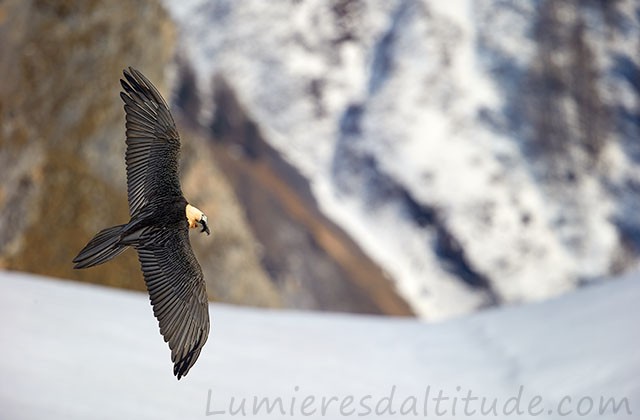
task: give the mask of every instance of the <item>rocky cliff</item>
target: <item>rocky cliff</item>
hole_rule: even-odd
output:
[[[107,265],[85,270],[72,270],[71,259],[99,229],[128,220],[124,163],[124,116],[119,95],[121,70],[129,65],[140,69],[168,95],[166,76],[174,58],[175,32],[173,24],[158,1],[32,1],[11,0],[0,3],[0,175],[0,267],[136,289],[145,289],[135,253],[130,250]],[[212,162],[211,153],[202,139],[179,127],[183,138],[183,184],[185,195],[209,213],[214,237],[193,237],[195,249],[205,273],[210,297],[217,300],[266,306],[281,306],[281,300],[259,262],[255,243],[232,192]]]

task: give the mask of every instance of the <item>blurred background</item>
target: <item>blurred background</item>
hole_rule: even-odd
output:
[[[422,415],[449,418],[478,418],[479,396],[502,404],[489,418],[515,418],[513,402],[536,418],[616,419],[637,416],[640,391],[640,305],[640,2],[633,0],[0,0],[0,344],[0,417],[10,419],[150,419],[201,418],[217,410],[235,418],[233,402],[249,405],[262,397],[281,398],[289,411],[253,413],[253,418],[340,418],[355,414],[388,419]],[[166,344],[158,333],[135,252],[131,249],[104,266],[73,271],[72,258],[101,229],[127,221],[124,114],[119,81],[128,65],[137,68],[157,86],[170,104],[182,138],[181,180],[185,197],[208,215],[212,237],[192,232],[191,240],[207,281],[212,327],[206,346],[188,377],[176,382]],[[439,416],[427,392],[461,404]],[[308,395],[316,399],[314,417],[299,408]],[[475,396],[475,416],[461,406],[468,391]],[[323,398],[339,399],[326,416],[318,407]],[[345,400],[357,411],[342,411]]]
[[[191,235],[213,301],[255,306],[411,316],[436,321],[490,307],[546,299],[634,269],[640,260],[640,7],[635,0],[546,0],[454,2],[402,0],[182,1],[4,0],[0,10],[0,268],[144,291],[144,282],[133,250],[106,265],[74,272],[71,259],[99,229],[128,221],[124,159],[124,117],[118,83],[123,67],[135,66],[157,85],[170,102],[183,142],[182,180],[185,197],[208,214],[214,236]]]

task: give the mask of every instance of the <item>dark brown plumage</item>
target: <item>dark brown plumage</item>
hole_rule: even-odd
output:
[[[105,229],[96,235],[74,259],[75,268],[86,268],[103,263],[118,255],[130,245],[137,250],[154,313],[159,323],[160,331],[171,350],[174,372],[178,379],[187,374],[197,359],[208,337],[209,325],[208,304],[202,270],[195,257],[189,241],[189,227],[202,226],[202,232],[209,232],[206,215],[188,204],[181,191],[178,173],[180,139],[166,102],[148,79],[134,68],[123,71],[125,79],[120,81],[124,90],[120,95],[125,104],[127,146],[126,157],[128,199],[131,219],[129,223]]]

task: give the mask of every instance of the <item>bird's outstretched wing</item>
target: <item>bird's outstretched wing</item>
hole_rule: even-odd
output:
[[[126,80],[120,80],[124,90],[120,95],[125,104],[124,108],[126,115],[126,160],[128,199],[131,217],[136,215],[138,211],[154,198],[181,197],[182,193],[179,181],[178,164],[180,148],[180,139],[173,119],[166,103],[158,91],[148,79],[138,71],[130,67],[122,72]]]
[[[139,245],[136,247],[155,316],[159,323],[160,331],[171,350],[172,361],[174,365],[174,374],[179,379],[186,374],[196,361],[207,339],[210,326],[207,297],[202,270],[195,257],[189,241],[187,222],[184,227],[177,229],[148,228],[141,234]]]

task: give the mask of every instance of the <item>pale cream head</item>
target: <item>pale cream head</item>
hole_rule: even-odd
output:
[[[191,204],[187,204],[186,209],[186,216],[189,223],[189,227],[191,228],[195,228],[198,226],[198,222],[202,219],[203,214],[200,210],[195,207],[190,205]]]
[[[196,228],[201,224],[202,228],[201,232],[206,232],[208,235],[210,232],[207,223],[208,220],[206,215],[202,211],[195,207],[187,203],[186,210],[186,215],[189,226],[189,228]]]

